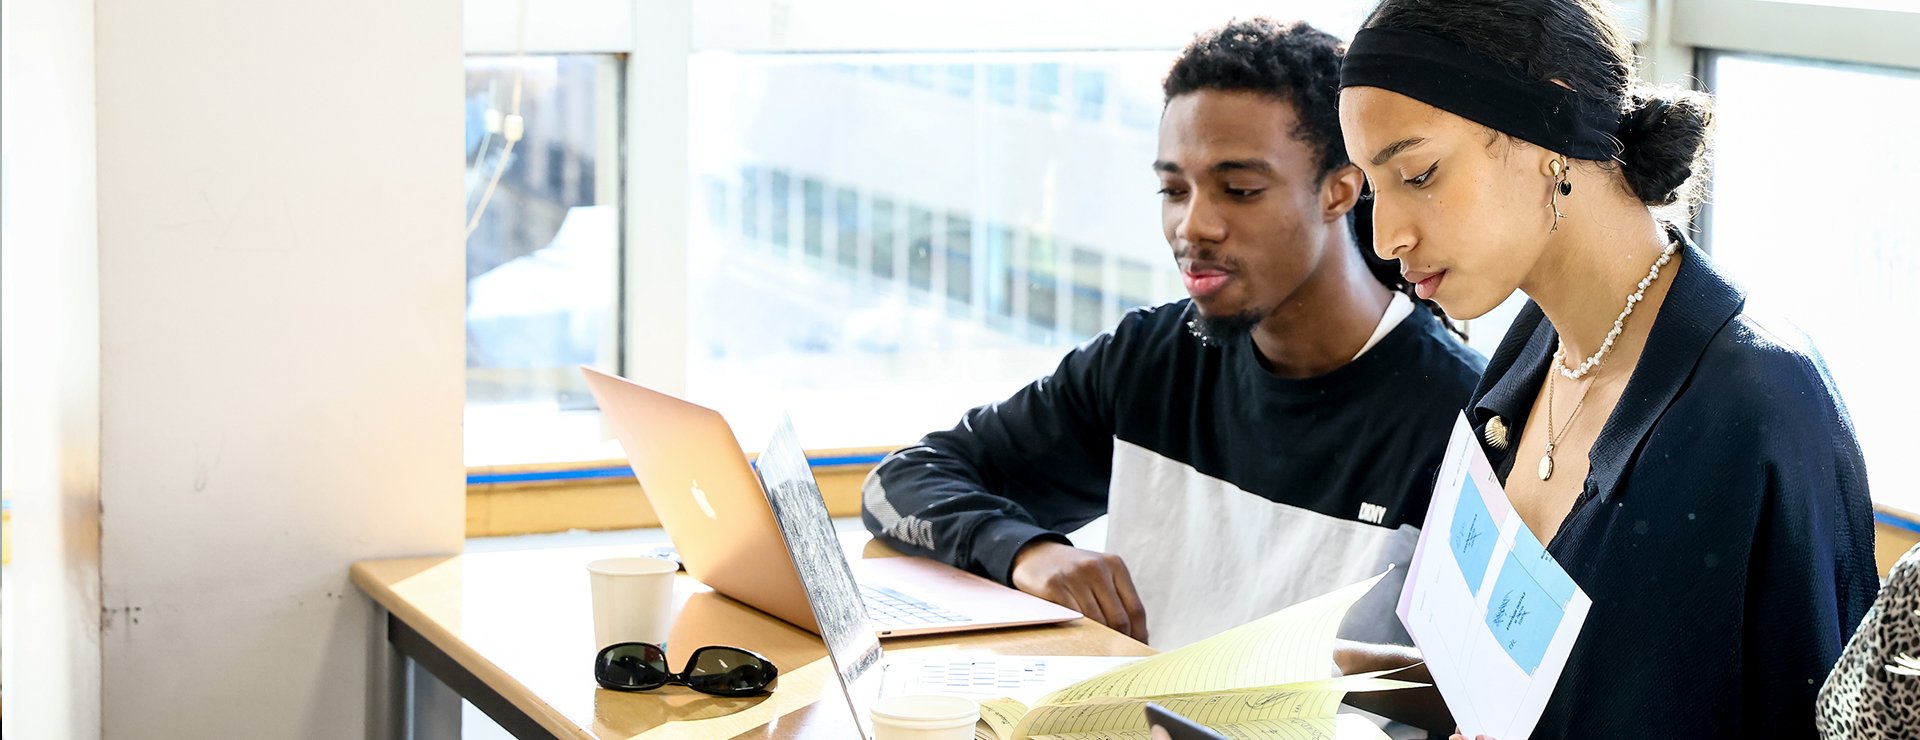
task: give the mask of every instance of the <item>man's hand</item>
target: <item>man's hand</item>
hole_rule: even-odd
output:
[[[1056,542],[1042,541],[1028,545],[1016,555],[1012,575],[1013,585],[1020,590],[1076,610],[1088,617],[1141,642],[1148,640],[1144,610],[1123,560],[1114,555],[1089,551]]]
[[[1335,640],[1334,661],[1341,675],[1355,675],[1390,670],[1384,677],[1427,685],[1421,688],[1371,692],[1357,692],[1348,694],[1342,703],[1440,734],[1455,734],[1458,729],[1443,699],[1435,687],[1428,668],[1417,649],[1403,646],[1373,644]]]
[[[1334,646],[1334,661],[1340,675],[1351,675],[1381,671],[1392,671],[1412,667],[1422,662],[1422,656],[1416,648],[1403,646],[1366,643],[1336,638]],[[1421,682],[1430,682],[1429,678]]]

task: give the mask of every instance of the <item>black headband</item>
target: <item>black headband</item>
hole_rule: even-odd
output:
[[[1376,87],[1396,92],[1558,153],[1585,160],[1610,160],[1621,152],[1615,134],[1620,120],[1618,111],[1589,103],[1571,90],[1551,82],[1530,80],[1503,64],[1443,38],[1416,31],[1371,28],[1356,33],[1342,66],[1341,87]]]

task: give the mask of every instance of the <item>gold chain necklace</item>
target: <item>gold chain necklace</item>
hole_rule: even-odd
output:
[[[1572,412],[1556,434],[1553,423],[1554,377],[1557,373],[1550,373],[1548,377],[1547,397],[1547,428],[1548,438],[1543,456],[1540,460],[1538,474],[1542,481],[1549,480],[1554,470],[1553,454],[1559,440],[1563,438],[1573,421],[1583,406],[1589,392],[1594,384],[1594,379],[1590,377],[1586,380],[1578,401]],[[1564,348],[1556,350],[1554,361],[1558,366]]]
[[[1636,306],[1643,300],[1646,290],[1659,276],[1662,269],[1677,251],[1678,241],[1669,241],[1650,268],[1648,275],[1637,283],[1636,291],[1629,296],[1622,311],[1613,323],[1597,352],[1583,361],[1578,368],[1569,369],[1564,364],[1565,342],[1560,342],[1552,359],[1552,371],[1548,374],[1547,395],[1547,441],[1545,451],[1539,463],[1538,475],[1543,482],[1550,479],[1554,469],[1553,454],[1557,444],[1564,436],[1581,409],[1594,382],[1588,379],[1575,407],[1558,433],[1554,432],[1553,415],[1554,375],[1565,375],[1573,380],[1578,380],[1599,369],[1608,355]]]

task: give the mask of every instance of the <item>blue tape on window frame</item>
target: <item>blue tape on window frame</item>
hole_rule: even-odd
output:
[[[857,465],[874,465],[885,459],[886,454],[865,454],[863,455],[826,456],[810,456],[808,460],[811,467],[816,468]]]
[[[1918,534],[1920,534],[1920,523],[1903,517],[1884,512],[1876,511],[1874,515],[1876,521],[1889,526]]]
[[[601,480],[630,479],[634,477],[631,469],[626,466],[603,467],[562,470],[513,472],[509,473],[472,473],[467,476],[467,486],[513,483],[532,483],[577,480]],[[876,464],[885,458],[885,454],[866,454],[860,455],[822,456],[809,458],[810,467],[817,468]]]
[[[608,467],[564,470],[531,471],[507,473],[472,473],[467,476],[467,485],[478,485],[508,483],[548,482],[568,480],[582,480],[634,478],[632,470],[628,466]]]

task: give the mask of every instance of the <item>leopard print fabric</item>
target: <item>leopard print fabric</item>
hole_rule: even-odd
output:
[[[1920,740],[1920,676],[1904,675],[1887,670],[1902,655],[1920,659],[1920,574],[1920,545],[1916,545],[1897,561],[1874,604],[1862,620],[1820,692],[1816,707],[1816,723],[1823,737],[1832,740],[1876,740],[1891,739]]]

